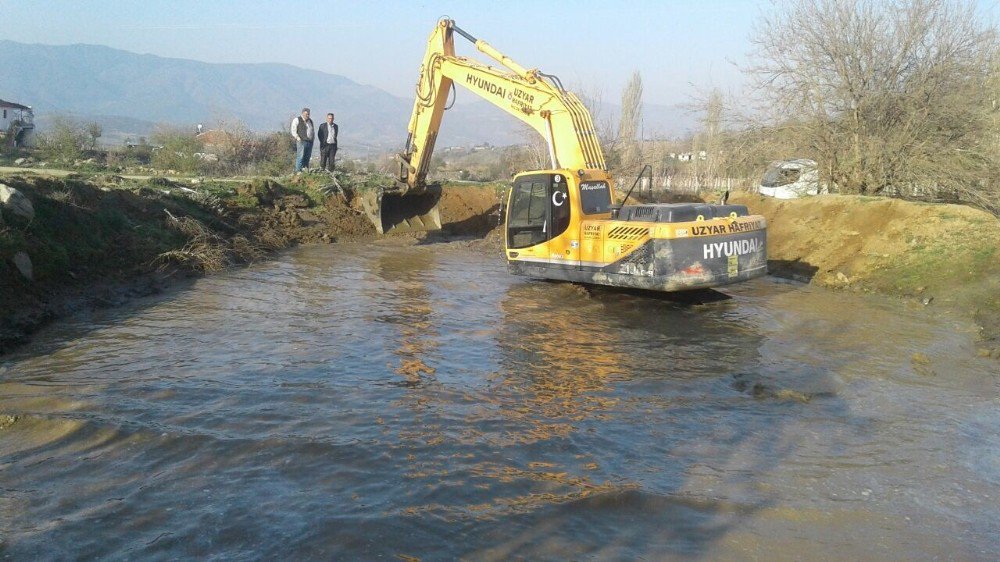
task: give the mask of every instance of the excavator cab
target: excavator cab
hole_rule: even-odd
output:
[[[507,199],[505,229],[506,252],[509,259],[526,260],[535,263],[547,263],[559,267],[574,267],[579,265],[584,245],[580,230],[583,220],[598,220],[610,218],[612,202],[610,178],[603,170],[543,170],[519,173],[515,177]]]

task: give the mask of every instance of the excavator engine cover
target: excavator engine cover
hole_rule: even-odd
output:
[[[766,218],[750,214],[745,205],[683,204],[646,204],[621,207],[615,218],[583,220],[576,229],[566,228],[564,232],[546,241],[543,229],[539,244],[518,244],[517,237],[524,233],[523,221],[514,225],[508,214],[508,271],[517,275],[626,288],[669,292],[725,286],[763,276],[767,274]],[[544,220],[542,229],[549,225],[547,218],[552,217],[552,225],[556,224],[555,214],[551,210],[535,215]],[[534,187],[539,176],[535,174],[519,184]],[[538,234],[535,228],[527,234]]]
[[[441,186],[433,183],[420,192],[408,192],[401,194],[400,190],[382,189],[365,193],[362,202],[365,212],[381,235],[393,232],[439,231],[442,227],[438,205],[441,197]]]

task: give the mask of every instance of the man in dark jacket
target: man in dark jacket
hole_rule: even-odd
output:
[[[312,150],[314,135],[314,131],[313,122],[310,118],[310,112],[309,108],[303,108],[301,115],[293,119],[291,123],[290,132],[293,137],[296,141],[296,149],[295,172],[299,172],[304,168],[308,168]]]
[[[339,130],[338,125],[334,123],[334,114],[329,112],[326,116],[326,122],[320,125],[318,131],[318,135],[320,146],[320,151],[321,159],[320,164],[321,168],[330,172],[334,172],[335,158],[337,150],[337,137]]]

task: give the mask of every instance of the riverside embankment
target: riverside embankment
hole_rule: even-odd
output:
[[[325,176],[308,174],[294,178],[194,182],[177,180],[128,178],[109,175],[55,177],[35,174],[0,176],[0,181],[20,191],[32,202],[36,215],[29,222],[4,210],[0,231],[0,353],[23,341],[39,326],[78,309],[119,303],[131,296],[159,291],[173,279],[218,271],[231,266],[265,259],[273,252],[293,245],[375,239],[377,235],[358,207],[328,188]],[[990,214],[966,207],[912,203],[897,200],[832,195],[785,202],[750,194],[736,194],[732,200],[768,217],[771,274],[808,282],[835,290],[875,293],[927,306],[957,310],[975,319],[982,329],[980,354],[999,354],[1000,314],[1000,222]],[[446,231],[431,237],[473,236],[497,239],[498,188],[494,186],[446,185],[442,208]],[[18,269],[14,259],[20,252],[31,260],[30,278]],[[484,251],[496,252],[496,244],[485,244]],[[356,180],[342,177],[346,185]]]
[[[0,220],[0,354],[27,340],[31,333],[52,320],[81,309],[114,305],[132,297],[160,291],[171,282],[265,259],[275,251],[299,244],[322,243],[375,238],[376,233],[356,202],[330,190],[327,176],[309,174],[279,181],[268,179],[206,181],[130,178],[104,174],[85,177],[73,175],[21,174],[0,177],[0,181],[27,197],[35,213],[29,219],[4,209]],[[499,199],[493,187],[448,189],[441,206],[446,226],[442,235],[486,234],[495,226]],[[351,185],[354,177],[340,175],[341,184]]]

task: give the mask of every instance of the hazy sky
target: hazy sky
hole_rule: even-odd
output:
[[[439,16],[447,15],[466,31],[486,41],[526,67],[537,67],[561,77],[568,87],[615,102],[633,69],[642,72],[646,103],[672,104],[687,101],[696,88],[737,86],[742,81],[733,63],[741,61],[749,48],[748,37],[759,14],[770,6],[766,0],[639,1],[541,0],[445,1],[221,0],[0,0],[0,38],[29,43],[60,44],[84,43],[105,45],[135,52],[213,62],[280,62],[341,75],[410,98],[427,38]],[[995,22],[1000,20],[999,0],[978,0],[982,13]],[[459,38],[459,54],[470,55],[475,49]]]

